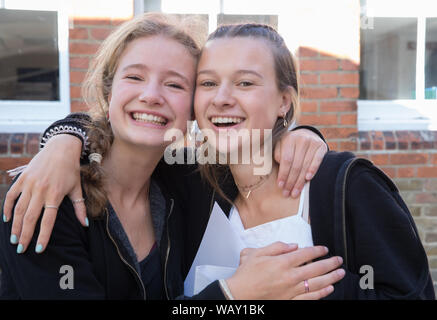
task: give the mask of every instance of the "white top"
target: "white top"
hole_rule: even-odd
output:
[[[304,187],[300,197],[299,208],[297,214],[296,214],[259,225],[245,230],[237,208],[233,206],[230,213],[229,218],[230,223],[233,229],[240,237],[247,247],[254,248],[264,247],[278,241],[286,243],[297,243],[299,248],[314,246],[313,245],[311,227],[303,217],[303,213],[305,212],[306,219],[308,219],[309,205],[309,182],[307,182]]]

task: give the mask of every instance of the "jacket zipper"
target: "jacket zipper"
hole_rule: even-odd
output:
[[[115,246],[117,250],[117,252],[120,258],[133,272],[136,276],[138,280],[141,285],[143,293],[143,299],[146,300],[146,290],[143,281],[142,281],[140,276],[133,266],[132,266],[125,260],[121,254],[118,246],[115,241],[112,237],[109,231],[109,214],[107,210],[108,209],[105,209],[106,213],[106,228],[108,235]]]
[[[169,228],[169,220],[173,210],[174,203],[174,199],[170,199],[171,203],[170,211],[167,217],[167,241],[168,241],[166,254],[164,268],[164,284],[167,300],[170,300],[169,293],[168,295],[167,280],[167,266],[171,243],[170,239]]]

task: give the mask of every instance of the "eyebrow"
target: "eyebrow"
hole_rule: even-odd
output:
[[[166,75],[175,76],[181,78],[189,87],[190,83],[190,82],[186,77],[179,73],[173,70],[166,70],[165,73]],[[136,64],[131,64],[126,66],[121,70],[124,71],[131,69],[149,70],[147,69],[149,69],[146,65],[138,63]]]
[[[257,72],[253,70],[250,70],[242,69],[235,72],[237,74],[252,74],[262,79],[263,79],[263,76]],[[212,70],[206,69],[207,70],[202,70],[197,73],[197,75],[206,74],[216,74],[216,72]]]

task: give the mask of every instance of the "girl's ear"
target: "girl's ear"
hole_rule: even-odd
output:
[[[283,117],[284,113],[286,113],[290,110],[292,102],[292,92],[293,88],[290,86],[288,86],[282,93],[282,103],[280,108],[279,109],[279,113],[278,117]]]

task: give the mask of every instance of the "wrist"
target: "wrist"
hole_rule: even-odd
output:
[[[78,138],[72,135],[66,134],[60,134],[50,138],[46,143],[44,148],[52,149],[55,151],[54,155],[58,154],[65,158],[65,154],[68,154],[71,159],[80,159],[82,152],[82,141]]]

